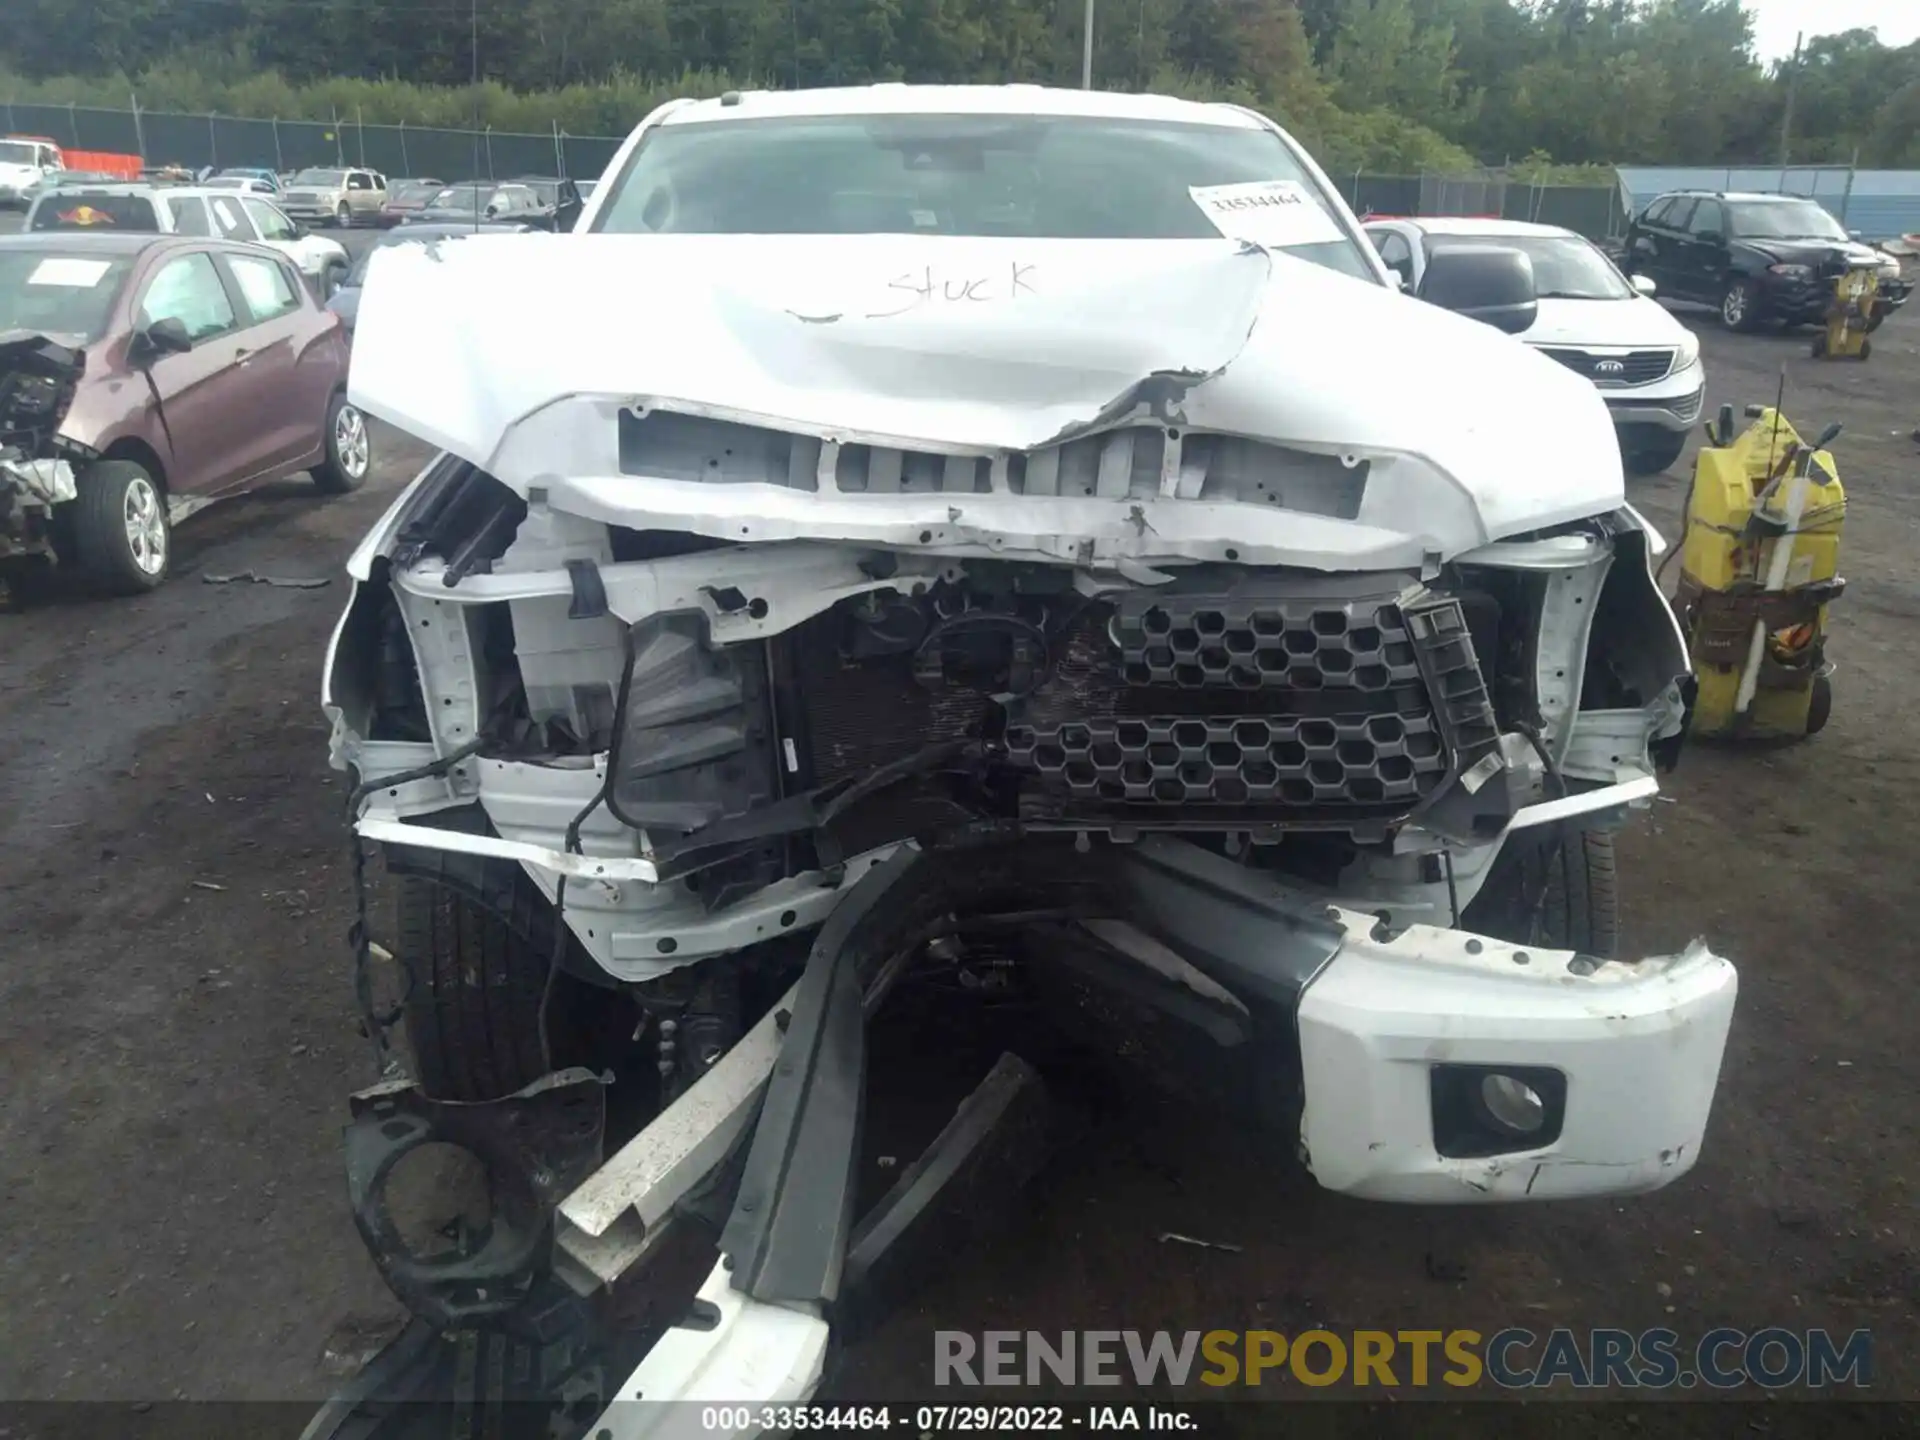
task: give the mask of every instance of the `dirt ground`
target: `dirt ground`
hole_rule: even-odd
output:
[[[340,779],[329,771],[317,691],[323,647],[346,595],[341,560],[424,454],[386,434],[378,478],[357,496],[325,501],[296,481],[183,526],[173,584],[132,602],[67,595],[0,621],[0,1289],[0,1399],[320,1399],[328,1336],[396,1313],[349,1220],[338,1144],[346,1093],[371,1079],[367,1045],[355,1032],[344,939],[351,911]],[[1321,1194],[1283,1159],[1171,1106],[1146,1106],[1096,1130],[1052,1167],[1020,1229],[841,1357],[832,1385],[849,1400],[924,1393],[936,1328],[990,1329],[1671,1327],[1690,1338],[1715,1325],[1873,1330],[1876,1395],[1920,1398],[1920,1230],[1915,1226],[1920,1007],[1911,980],[1920,682],[1906,660],[1920,616],[1919,500],[1920,318],[1894,320],[1866,366],[1810,362],[1801,338],[1726,336],[1703,315],[1711,405],[1771,398],[1785,363],[1791,415],[1807,428],[1844,421],[1836,451],[1850,496],[1833,723],[1808,745],[1758,754],[1694,749],[1622,845],[1629,945],[1657,954],[1704,933],[1741,967],[1742,994],[1704,1158],[1668,1191],[1628,1201],[1417,1212]],[[1684,465],[1629,494],[1671,536],[1678,521]],[[335,579],[320,591],[205,584],[201,575],[244,570]],[[1749,1429],[1680,1405],[1635,1419],[1646,1429]],[[1242,1246],[1238,1255],[1157,1243],[1167,1230]]]

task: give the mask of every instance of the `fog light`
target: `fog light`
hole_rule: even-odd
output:
[[[1479,1098],[1488,1118],[1498,1128],[1514,1136],[1532,1135],[1541,1129],[1546,1119],[1546,1103],[1532,1087],[1511,1076],[1497,1072],[1484,1075],[1479,1087]]]

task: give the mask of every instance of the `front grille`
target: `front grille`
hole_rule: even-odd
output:
[[[1205,719],[1158,716],[1140,720],[1096,719],[1037,730],[1018,726],[1007,732],[1010,759],[1037,772],[1045,783],[1079,799],[1160,804],[1330,806],[1401,804],[1410,808],[1447,772],[1443,745],[1431,715],[1361,714],[1315,719],[1209,717]]]
[[[1607,353],[1576,348],[1541,346],[1541,352],[1603,388],[1644,385],[1663,379],[1672,371],[1677,351],[1667,348]]]
[[[1459,598],[1423,590],[1412,576],[1301,576],[1203,577],[1090,602],[1059,594],[982,596],[944,586],[924,598],[840,607],[775,644],[775,691],[792,695],[775,728],[797,746],[796,782],[804,787],[863,776],[942,741],[972,738],[1005,754],[999,773],[1022,820],[1045,827],[1280,830],[1340,827],[1374,834],[1438,795],[1455,766],[1471,766],[1499,744],[1490,702]],[[898,791],[866,803],[882,808],[919,802]]]

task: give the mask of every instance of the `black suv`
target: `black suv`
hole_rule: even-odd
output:
[[[1628,271],[1653,279],[1662,298],[1712,305],[1729,328],[1747,332],[1768,321],[1793,324],[1822,322],[1834,295],[1835,282],[1851,265],[1870,264],[1882,272],[1870,329],[1906,302],[1913,284],[1899,277],[1898,262],[1852,237],[1817,201],[1792,195],[1685,191],[1659,196],[1629,223],[1623,258]]]

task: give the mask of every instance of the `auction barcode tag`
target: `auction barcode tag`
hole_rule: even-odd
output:
[[[1304,186],[1288,179],[1190,188],[1190,196],[1221,234],[1272,248],[1339,241],[1344,237],[1330,215]]]

